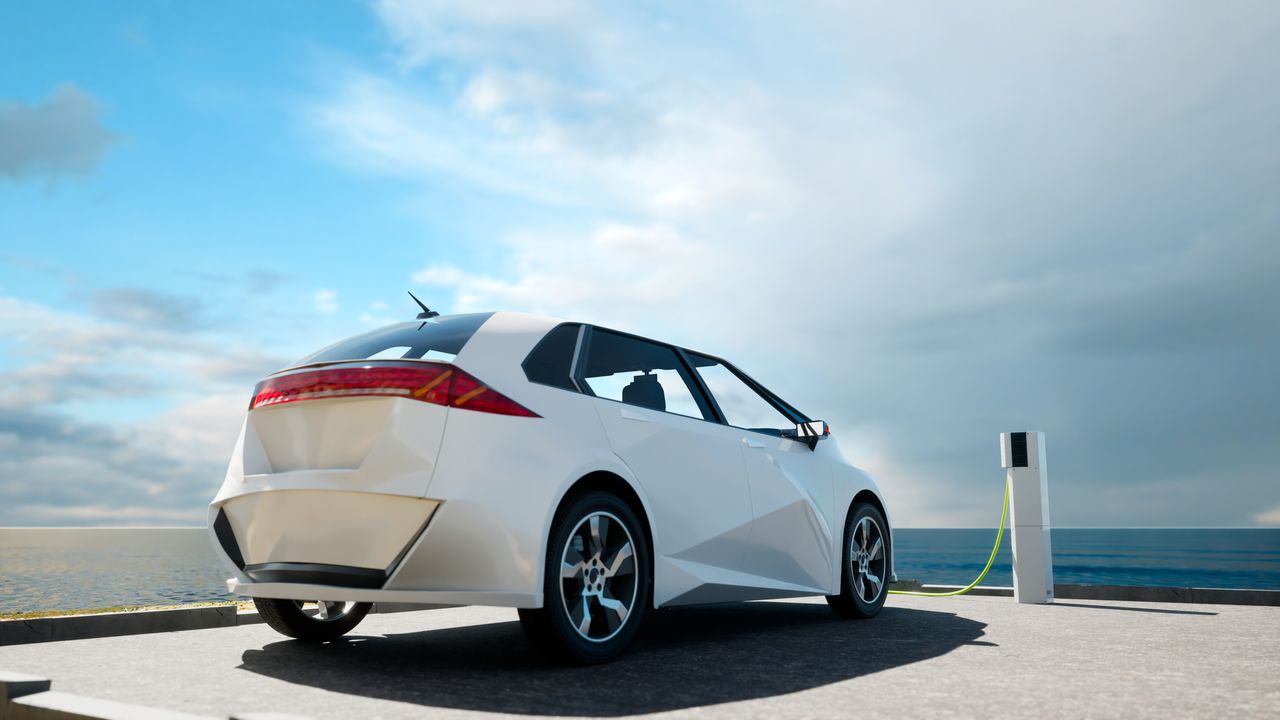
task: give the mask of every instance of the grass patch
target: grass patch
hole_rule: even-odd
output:
[[[52,617],[75,616],[127,612],[184,609],[210,607],[235,606],[239,610],[249,610],[254,608],[252,600],[243,601],[220,601],[163,605],[136,605],[70,610],[50,610],[15,613],[0,613],[0,621],[11,620],[22,620]]]

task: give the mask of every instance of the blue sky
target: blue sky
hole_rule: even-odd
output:
[[[1,77],[7,101],[40,103],[59,87],[70,85],[92,98],[114,136],[106,157],[90,178],[59,178],[8,184],[1,199],[10,253],[32,255],[101,284],[144,287],[174,293],[191,292],[208,298],[219,293],[219,283],[199,279],[198,274],[238,276],[253,270],[305,278],[313,285],[388,299],[360,276],[421,263],[438,228],[408,221],[403,189],[370,177],[357,178],[325,161],[303,117],[307,103],[338,54],[377,59],[380,32],[376,18],[364,6],[335,3],[317,18],[307,4],[245,5],[151,3],[132,5],[50,3],[29,7],[9,7],[5,25],[11,30]],[[63,299],[65,289],[41,277],[9,268],[5,280],[21,296],[53,303]]]
[[[730,356],[784,397],[834,424],[847,454],[878,476],[903,525],[990,525],[1000,496],[995,433],[1018,428],[1048,432],[1055,522],[1066,525],[1280,525],[1280,399],[1273,368],[1280,363],[1280,154],[1280,59],[1273,50],[1280,14],[1270,3],[1084,3],[1055,9],[997,2],[912,8],[869,3],[470,3],[437,1],[368,3],[8,3],[0,13],[0,472],[0,525],[197,523],[220,478],[253,380],[330,341],[409,315],[406,288],[446,310],[515,309],[582,318]]]

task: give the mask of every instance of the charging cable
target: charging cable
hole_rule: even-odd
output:
[[[928,597],[938,597],[957,596],[967,593],[979,584],[985,577],[994,563],[1000,546],[1008,510],[1010,489],[1010,483],[1006,482],[1001,519],[995,543],[988,561],[981,573],[973,582],[963,588],[946,592],[927,592],[900,590],[889,590],[888,594]]]

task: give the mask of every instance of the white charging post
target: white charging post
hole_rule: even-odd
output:
[[[1009,487],[1012,541],[1014,598],[1020,603],[1053,603],[1053,579],[1044,435],[1040,432],[1012,432],[1000,434],[1002,467],[1007,468],[1007,482]]]

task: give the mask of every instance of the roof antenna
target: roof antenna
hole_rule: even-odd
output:
[[[416,319],[424,320],[417,329],[420,330],[427,324],[427,321],[440,315],[440,313],[429,309],[425,304],[414,295],[411,291],[407,291],[413,300],[422,308],[422,312],[417,315]]]

